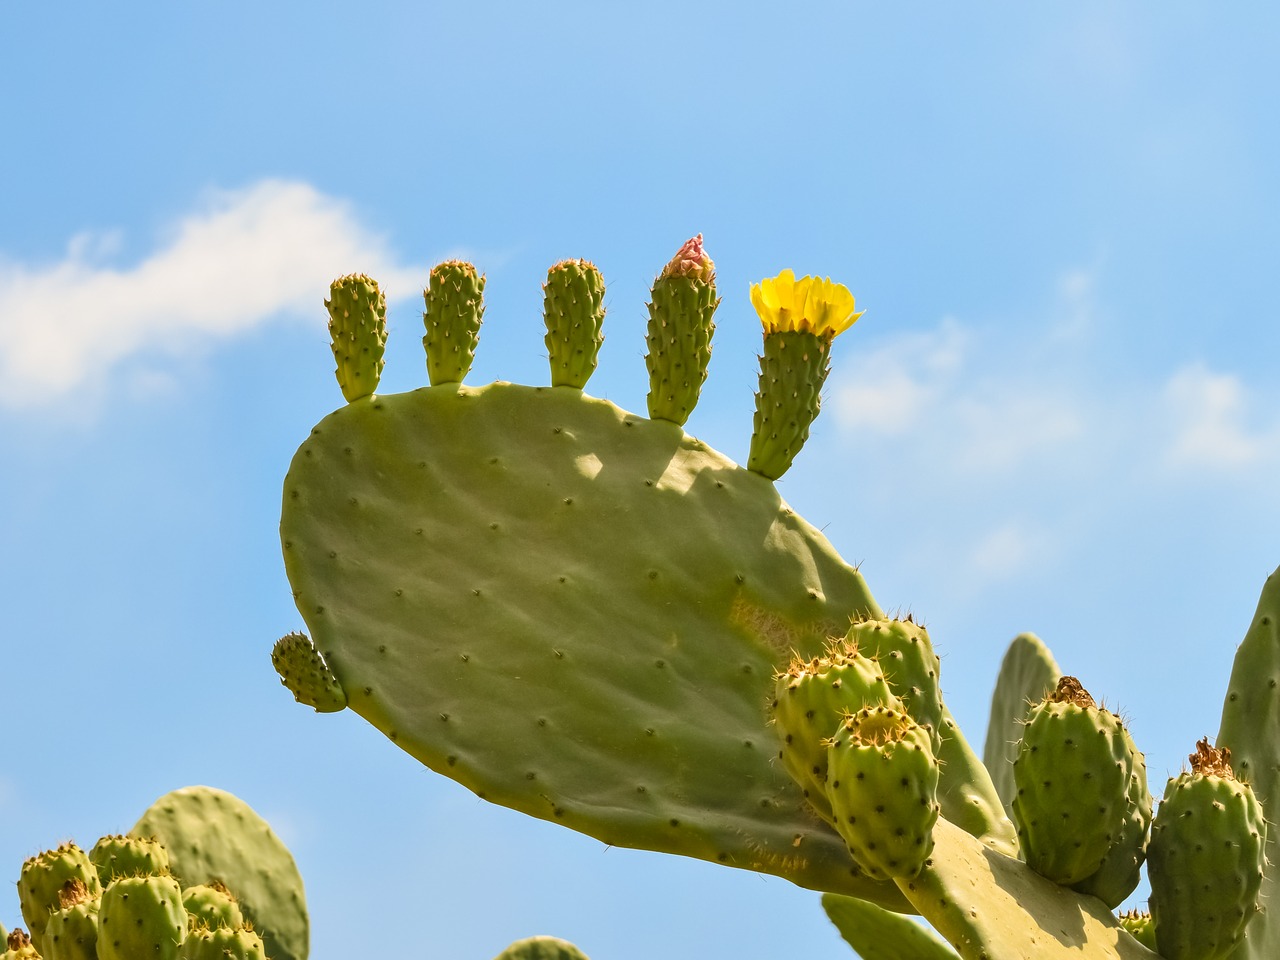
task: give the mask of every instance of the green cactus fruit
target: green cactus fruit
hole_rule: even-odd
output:
[[[1217,744],[1230,750],[1232,766],[1241,779],[1248,782],[1261,803],[1266,821],[1273,825],[1280,823],[1280,569],[1267,577],[1253,620],[1236,654],[1223,707]],[[1230,960],[1274,960],[1280,953],[1280,870],[1274,865],[1280,862],[1280,831],[1273,828],[1267,832],[1266,857],[1269,865],[1259,892],[1259,902],[1271,905],[1248,922],[1243,941],[1231,955]]]
[[[181,947],[179,955],[182,960],[268,960],[263,939],[250,926],[240,925],[235,927],[221,926],[212,929],[198,925],[188,933]]]
[[[842,937],[863,960],[960,960],[954,949],[935,933],[914,919],[857,899],[828,893],[822,896],[822,906]]]
[[[1098,871],[1111,847],[1121,838],[1129,812],[1128,797],[1135,771],[1132,744],[1117,716],[1099,707],[1075,677],[1063,677],[1054,692],[1031,710],[1014,768],[1016,792],[1012,809],[1024,860],[1032,869],[1054,882],[1066,885],[1078,883]]]
[[[778,756],[813,808],[827,823],[835,825],[834,816],[826,794],[827,772],[827,743],[847,716],[869,705],[902,706],[890,690],[877,662],[860,655],[854,642],[838,639],[830,642],[821,655],[807,660],[793,658],[787,670],[777,674],[771,712],[781,744]]]
[[[385,299],[376,281],[364,274],[352,274],[333,281],[329,299],[324,302],[330,316],[329,328],[336,365],[335,376],[348,403],[370,395],[377,389],[384,363],[383,357],[387,335]]]
[[[987,771],[960,732],[941,696],[939,681],[940,664],[926,629],[909,615],[901,619],[855,618],[846,635],[864,655],[876,658],[894,694],[900,698],[915,721],[929,732],[934,752],[942,767],[939,795],[943,815],[968,832],[982,837],[992,848],[1013,856],[1018,850],[1013,824],[1008,820]]]
[[[778,277],[766,279],[751,287],[751,299],[764,327],[764,347],[747,468],[775,480],[785,473],[809,436],[809,429],[819,413],[821,390],[828,372],[832,340],[858,319],[853,296],[845,286],[808,275],[797,281],[792,270],[783,270]]]
[[[1265,867],[1266,823],[1262,808],[1249,785],[1236,779],[1230,763],[1230,750],[1213,748],[1205,738],[1190,757],[1191,771],[1170,779],[1154,820],[1148,855],[1148,870],[1151,887],[1149,903],[1155,926],[1158,951],[1167,960],[1220,960],[1230,955],[1240,941],[1247,925],[1258,909],[1258,895]]]
[[[1015,792],[1013,768],[1026,719],[1031,709],[1055,688],[1062,673],[1048,648],[1035,634],[1023,633],[1013,639],[1003,659],[992,696],[991,709],[982,759],[1008,816],[1012,818],[1012,803]]]
[[[423,342],[427,357],[428,376],[432,385],[461,382],[472,367],[484,311],[483,298],[485,279],[472,264],[462,261],[447,261],[439,264],[431,270],[428,286],[423,291],[425,310],[423,317],[426,330]]]
[[[716,294],[714,264],[704,251],[701,233],[685,243],[653,283],[649,313],[646,362],[649,374],[648,412],[651,418],[668,420],[683,427],[696,404],[706,376],[711,353],[711,339],[715,328],[713,316],[720,302]]]
[[[927,731],[902,710],[880,705],[861,709],[846,719],[829,743],[827,791],[837,827],[857,865],[872,878],[910,879],[919,873],[933,848],[932,832],[939,815],[938,792],[939,767]]]
[[[1155,927],[1150,912],[1131,910],[1120,914],[1118,918],[1121,926],[1142,945],[1153,952],[1156,948]]]
[[[338,712],[347,706],[347,697],[345,691],[309,638],[305,634],[293,632],[277,641],[272,651],[272,663],[281,679],[281,683],[293,693],[296,701],[312,707],[318,712]]]
[[[159,960],[175,960],[187,931],[187,918],[178,881],[172,876],[119,877],[103,891],[99,910],[97,948],[100,960],[136,960],[143,957]]]
[[[831,339],[806,331],[786,331],[765,334],[755,412],[747,468],[770,479],[779,479],[789,468],[808,438],[811,425],[819,413],[821,389],[829,372]]]
[[[212,930],[221,927],[238,928],[244,925],[245,919],[236,899],[226,886],[219,881],[215,880],[208,884],[197,884],[183,889],[183,903],[189,917],[189,928],[204,927]]]
[[[306,960],[309,948],[309,922],[302,880],[293,857],[266,821],[246,803],[230,793],[209,787],[197,786],[178,789],[158,799],[141,817],[129,835],[157,837],[169,853],[173,875],[187,887],[219,881],[234,892],[244,917],[259,933],[272,960]],[[344,409],[357,409],[366,405],[355,405]]]
[[[552,936],[536,936],[517,941],[508,946],[495,960],[588,960],[587,956],[573,943]]]
[[[89,853],[89,859],[94,865],[103,888],[115,879],[122,876],[163,875],[169,871],[169,857],[163,846],[153,838],[111,835],[100,838]]]
[[[605,311],[603,301],[605,286],[599,270],[587,260],[565,260],[550,268],[544,288],[544,319],[547,329],[545,343],[549,353],[552,385],[582,389],[596,368],[598,353],[603,339],[602,328]]]
[[[59,908],[50,914],[44,935],[46,960],[98,960],[97,950],[99,898],[91,896],[85,884],[78,879],[71,879],[66,882],[59,894]]]
[[[50,912],[58,908],[60,891],[68,880],[80,880],[92,896],[101,895],[102,888],[93,865],[82,849],[73,843],[65,843],[53,850],[45,851],[25,861],[17,884],[21,910],[35,948],[41,953],[45,953],[43,934]]]
[[[1110,908],[1115,909],[1133,893],[1141,879],[1141,867],[1145,860],[1153,806],[1153,800],[1149,787],[1144,755],[1136,748],[1126,728],[1121,724],[1123,747],[1130,759],[1127,765],[1129,776],[1123,807],[1124,815],[1119,831],[1097,871],[1073,885],[1073,889],[1099,898]]]
[[[6,939],[7,949],[0,953],[0,960],[40,960],[41,955],[34,945],[30,936],[20,928],[9,933]]]

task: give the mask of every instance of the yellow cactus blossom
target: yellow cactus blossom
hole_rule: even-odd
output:
[[[794,331],[833,337],[848,329],[863,313],[855,311],[855,299],[847,287],[833,282],[828,278],[805,276],[796,281],[793,270],[785,269],[776,278],[767,278],[750,287],[751,300],[763,324],[766,333]]]

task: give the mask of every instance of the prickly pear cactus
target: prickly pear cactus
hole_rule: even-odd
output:
[[[572,943],[555,937],[545,936],[536,936],[517,941],[506,948],[495,960],[588,960],[587,956]]]
[[[169,857],[163,846],[152,837],[129,837],[121,835],[109,835],[100,838],[90,851],[89,858],[94,866],[101,884],[105,887],[118,877],[145,875],[161,875],[169,871]]]
[[[252,928],[243,925],[233,926],[222,925],[213,928],[198,926],[187,935],[181,946],[179,954],[181,960],[268,960],[263,940]]]
[[[18,883],[18,894],[23,917],[27,924],[31,940],[36,950],[42,954],[47,952],[43,936],[50,912],[58,908],[60,892],[68,881],[77,881],[83,884],[91,896],[101,895],[102,888],[93,865],[85,852],[74,843],[66,843],[53,850],[43,852],[24,861]]]
[[[120,877],[103,891],[98,918],[99,927],[97,948],[100,960],[137,960],[140,956],[159,960],[174,960],[186,935],[188,923],[179,882],[172,876]]]
[[[92,895],[87,887],[77,879],[66,881],[59,893],[58,909],[51,911],[45,928],[46,960],[97,960],[98,916],[101,898]]]

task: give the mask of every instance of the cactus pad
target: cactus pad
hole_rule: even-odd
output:
[[[588,960],[587,956],[572,943],[555,937],[545,936],[536,936],[517,941],[506,948],[495,960]]]
[[[858,899],[826,893],[821,899],[824,910],[843,938],[863,960],[960,960],[953,948],[932,931],[915,920]]]
[[[1056,687],[1062,672],[1048,648],[1035,634],[1025,633],[1015,637],[1003,658],[992,697],[991,710],[982,759],[1007,814],[1012,817],[1012,802],[1015,792],[1013,769],[1027,716],[1031,709]]]
[[[347,697],[345,691],[309,638],[303,634],[294,632],[287,635],[276,642],[272,652],[272,662],[284,685],[293,693],[296,701],[312,707],[318,712],[338,712],[347,706]]]
[[[268,824],[247,803],[224,791],[199,786],[182,788],[160,798],[143,815],[129,833],[133,836],[155,836],[168,851],[174,876],[187,887],[219,881],[234,893],[244,914],[262,936],[271,960],[306,960],[309,948],[309,924],[302,881],[293,857]]]

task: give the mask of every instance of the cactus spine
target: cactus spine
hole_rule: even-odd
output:
[[[387,336],[385,298],[376,281],[364,274],[352,274],[333,281],[330,297],[325,303],[330,319],[331,344],[336,363],[335,373],[344,396],[349,403],[370,395],[377,389],[384,364],[384,355]]]
[[[462,261],[444,261],[431,270],[429,282],[423,292],[425,307],[423,319],[426,330],[423,343],[426,352],[429,381],[433,385],[462,381],[472,366],[484,312],[483,296],[485,281],[472,264]]]
[[[650,418],[667,420],[683,426],[697,403],[706,376],[711,353],[711,340],[715,327],[712,318],[721,300],[716,296],[714,263],[702,247],[702,234],[698,235],[684,244],[655,281],[652,288],[647,336],[648,353],[646,357],[650,384],[647,402]]]

